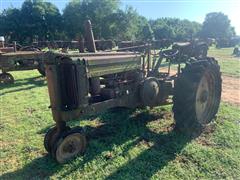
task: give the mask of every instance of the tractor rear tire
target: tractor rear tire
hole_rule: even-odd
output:
[[[42,50],[40,48],[32,46],[23,46],[25,47],[21,47],[19,51],[35,51],[39,52]]]
[[[214,58],[206,58],[205,60],[201,60],[186,64],[186,67],[182,71],[175,83],[173,102],[173,110],[174,116],[176,123],[175,129],[189,136],[194,137],[198,136],[202,131],[208,123],[210,123],[215,116],[218,110],[220,102],[221,97],[222,83],[221,77],[220,68],[217,62]]]

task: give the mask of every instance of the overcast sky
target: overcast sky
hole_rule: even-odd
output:
[[[161,17],[175,17],[183,19],[187,19],[198,22],[202,23],[206,14],[210,12],[220,12],[220,11],[224,13],[228,16],[231,21],[232,26],[234,26],[236,31],[239,36],[240,34],[240,0],[121,0],[121,6],[123,9],[127,6],[131,6],[135,8],[138,12],[140,14],[150,19],[155,19]],[[21,7],[21,5],[24,0],[0,0],[0,10],[10,7]],[[65,5],[70,1],[67,0],[46,0],[55,4],[60,10],[64,9]]]

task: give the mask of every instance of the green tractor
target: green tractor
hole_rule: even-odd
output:
[[[145,51],[141,52],[128,51],[106,52],[96,52],[93,35],[90,22],[86,22],[86,40],[88,43],[88,53],[77,53],[73,54],[57,53],[46,53],[45,60],[46,74],[53,118],[57,124],[47,132],[44,139],[44,145],[46,150],[60,163],[64,163],[76,156],[85,152],[86,148],[86,138],[82,127],[69,127],[68,122],[79,118],[85,115],[100,113],[112,108],[121,107],[131,108],[154,107],[173,103],[173,111],[176,122],[175,129],[185,134],[195,137],[200,134],[207,124],[211,122],[218,111],[221,97],[221,89],[222,85],[220,68],[216,60],[211,57],[207,57],[205,53],[201,56],[189,54],[182,50],[186,46],[180,45],[172,49],[153,53],[152,52],[150,43],[146,45]],[[160,72],[162,63],[166,58],[169,65],[169,72]],[[170,64],[177,64],[177,71],[174,75],[170,73]],[[152,61],[155,57],[156,61]]]

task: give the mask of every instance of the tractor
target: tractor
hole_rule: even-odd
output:
[[[240,57],[240,48],[236,47],[235,47],[233,51],[233,55],[237,56],[235,57]]]
[[[50,106],[55,126],[49,129],[44,138],[44,146],[47,152],[59,163],[65,163],[76,156],[85,152],[87,143],[84,130],[80,127],[70,127],[68,123],[72,120],[76,120],[87,115],[93,115],[114,108],[122,107],[127,108],[135,108],[154,107],[169,104],[173,104],[173,110],[176,130],[190,136],[195,137],[199,135],[208,123],[212,121],[218,111],[221,97],[221,90],[222,84],[220,68],[217,62],[213,57],[201,56],[183,51],[189,44],[179,44],[171,49],[152,52],[151,44],[145,44],[145,50],[141,52],[133,51],[121,51],[121,49],[109,52],[98,52],[97,53],[90,21],[87,21],[85,25],[86,33],[85,39],[88,44],[87,48],[89,52],[72,54],[62,53],[47,52],[44,59],[48,89],[50,100]],[[161,72],[162,64],[166,59],[169,64],[169,72]],[[176,66],[175,73],[170,73],[170,67],[173,63]],[[191,52],[195,52],[194,48]]]
[[[45,76],[45,71],[43,63],[43,58],[42,58],[44,54],[40,49],[33,47],[18,47],[18,46],[15,41],[12,46],[5,46],[4,39],[3,37],[0,37],[0,71],[1,69],[0,76],[0,84],[10,84],[14,82],[14,77],[9,73],[7,72],[12,71],[16,71],[29,70],[38,69],[39,73],[44,76]]]

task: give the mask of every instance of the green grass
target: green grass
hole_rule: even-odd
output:
[[[233,48],[225,48],[217,49],[213,47],[212,46],[209,50],[208,55],[209,56],[215,57],[218,61],[221,67],[221,70],[223,74],[232,76],[236,77],[240,77],[240,57],[236,57],[232,55],[233,51]]]
[[[0,87],[0,114],[0,179],[41,179],[49,177],[53,179],[156,179],[236,179],[240,177],[240,108],[222,103],[217,117],[214,121],[200,137],[196,139],[190,139],[172,130],[173,120],[171,112],[171,106],[160,107],[152,109],[130,110],[115,112],[108,112],[92,117],[78,121],[71,122],[72,127],[79,124],[83,126],[89,137],[89,141],[86,154],[64,165],[57,164],[45,151],[43,145],[44,134],[54,124],[49,107],[49,99],[45,79],[39,76],[38,71],[24,71],[20,72],[11,72],[16,80],[14,85],[7,85]]]

